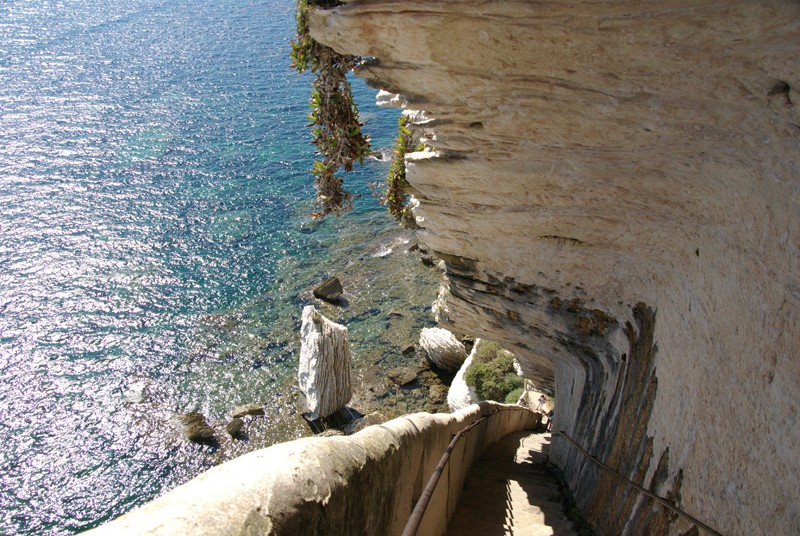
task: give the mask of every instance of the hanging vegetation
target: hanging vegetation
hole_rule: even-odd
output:
[[[404,226],[410,228],[416,227],[415,219],[408,204],[407,193],[410,186],[406,178],[405,154],[415,150],[413,135],[408,125],[409,121],[406,116],[401,116],[398,121],[398,134],[395,140],[395,146],[393,152],[393,159],[386,180],[386,189],[381,199],[382,204],[386,206],[389,213]]]
[[[341,170],[351,171],[355,162],[363,163],[363,159],[371,153],[369,137],[363,134],[361,122],[346,75],[358,62],[360,58],[339,54],[329,47],[316,42],[308,33],[308,15],[312,6],[329,7],[339,5],[339,1],[323,0],[298,0],[296,13],[297,21],[297,37],[292,43],[292,66],[301,73],[310,70],[316,75],[312,84],[311,111],[308,116],[317,152],[320,158],[316,160],[312,169],[315,178],[318,212],[312,213],[312,218],[320,218],[332,213],[339,214],[352,208],[352,194],[343,187],[343,179],[335,174]]]

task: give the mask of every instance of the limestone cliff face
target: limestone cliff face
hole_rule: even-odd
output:
[[[800,92],[800,4],[789,0],[698,2],[688,0],[591,2],[360,0],[311,16],[312,36],[342,52],[375,58],[359,70],[371,84],[402,96],[391,101],[424,112],[416,122],[434,151],[407,157],[409,179],[421,204],[415,212],[423,228],[421,239],[447,264],[451,328],[494,340],[515,353],[529,378],[556,390],[556,429],[566,431],[595,456],[727,534],[800,533],[800,395]],[[681,533],[690,527],[602,474],[563,439],[554,439],[552,457],[564,470],[581,503],[601,534]]]

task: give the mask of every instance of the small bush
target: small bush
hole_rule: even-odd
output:
[[[475,352],[474,363],[488,363],[496,359],[498,354],[502,349],[499,345],[493,342],[485,340],[481,340]]]
[[[518,402],[524,391],[524,388],[521,387],[514,390],[507,394],[505,399],[505,403],[510,404],[515,404]]]
[[[481,341],[475,353],[473,364],[464,378],[467,383],[475,388],[477,395],[483,400],[505,401],[513,391],[523,389],[523,381],[515,372],[513,365],[514,357],[510,352],[504,350],[498,345],[490,341]]]

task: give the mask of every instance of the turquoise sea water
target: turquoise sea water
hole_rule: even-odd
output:
[[[334,272],[350,278],[349,308],[328,312],[350,326],[357,363],[379,364],[411,330],[428,322],[426,308],[435,293],[433,276],[417,271],[401,253],[403,237],[371,198],[366,184],[385,174],[386,162],[370,161],[347,180],[361,196],[351,216],[311,222],[313,191],[308,172],[314,155],[305,126],[310,79],[289,70],[288,45],[294,28],[294,0],[7,0],[0,3],[0,523],[1,534],[68,534],[91,528],[153,498],[216,463],[254,447],[303,432],[278,423],[286,411],[286,390],[296,364],[300,307],[308,301],[306,289]],[[233,405],[262,401],[275,425],[252,433],[251,441],[214,448],[187,443],[175,432],[173,418],[176,412],[201,410],[218,424]],[[374,92],[354,83],[374,146],[388,152],[398,112],[373,108]]]

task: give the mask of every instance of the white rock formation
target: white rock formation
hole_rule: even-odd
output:
[[[513,365],[515,372],[518,376],[524,377],[524,372],[521,365],[517,360],[516,357],[513,361]]]
[[[476,339],[472,350],[467,358],[459,369],[450,386],[448,391],[447,400],[448,406],[452,412],[462,409],[480,400],[474,388],[470,386],[466,383],[465,377],[473,361],[477,348],[483,339]]]
[[[350,366],[351,359],[349,346],[348,329],[327,319],[312,306],[306,306],[302,311],[301,344],[298,380],[300,389],[304,399],[304,412],[309,419],[315,420],[332,414],[346,405],[352,397]]]
[[[407,104],[407,99],[402,95],[390,93],[381,89],[376,96],[376,104],[383,107],[404,108]]]
[[[432,151],[406,155],[407,177],[420,204],[414,214],[424,229],[419,238],[433,256],[445,260],[450,286],[447,316],[458,330],[495,341],[515,354],[525,374],[545,391],[554,390],[558,425],[586,449],[639,484],[673,498],[684,508],[725,534],[800,534],[800,423],[800,130],[800,4],[795,0],[555,2],[406,0],[352,1],[310,16],[311,36],[341,52],[372,57],[359,71],[371,84],[405,96],[408,108],[425,110],[428,121],[416,124]],[[565,440],[554,437],[550,456],[563,470],[590,521],[605,534],[680,534],[690,530],[687,522],[634,497],[605,474],[587,468],[587,460]]]
[[[423,328],[421,332],[419,344],[427,354],[430,360],[438,367],[444,370],[456,371],[467,358],[466,350],[463,344],[448,330],[441,328]]]

